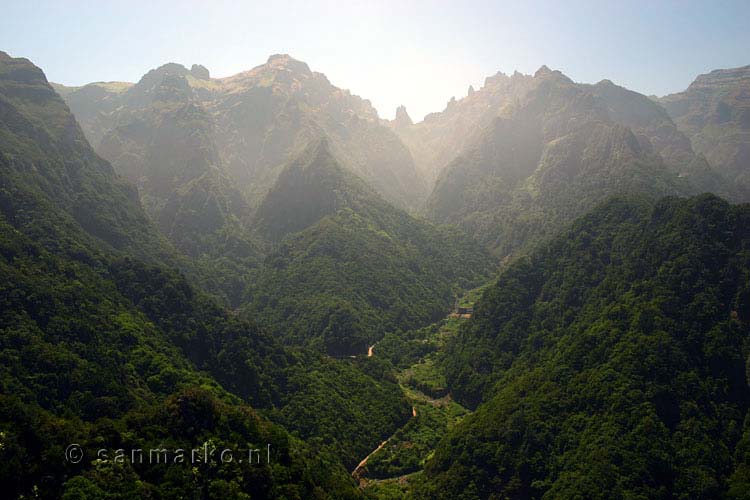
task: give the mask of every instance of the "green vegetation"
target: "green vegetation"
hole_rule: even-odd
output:
[[[125,254],[157,262],[175,263],[175,254],[147,219],[140,206],[134,188],[117,177],[109,164],[97,156],[88,145],[75,120],[63,102],[49,86],[42,71],[25,59],[13,59],[0,51],[0,108],[3,118],[0,122],[0,210],[12,225],[54,251],[69,251],[72,256],[80,247],[95,247],[111,253]]]
[[[317,449],[325,451],[336,457],[350,471],[354,469],[359,461],[376,446],[406,422],[411,415],[411,407],[399,388],[390,367],[375,359],[360,359],[349,361],[323,360],[311,355],[312,360],[297,365],[290,370],[288,384],[279,408],[269,413],[269,417],[303,438]]]
[[[601,85],[592,88],[575,83],[560,73],[543,67],[534,77],[529,89],[497,111],[496,116],[456,158],[442,170],[426,206],[429,217],[437,222],[458,224],[502,257],[521,254],[553,236],[573,221],[613,195],[644,195],[655,197],[702,192],[706,188],[681,170],[675,170],[657,153],[647,137],[652,129],[660,133],[670,131],[667,138],[656,142],[660,150],[680,152],[688,160],[694,156],[663,110],[643,97],[636,100],[644,117],[640,117],[623,89]],[[649,118],[649,113],[659,119],[660,125]],[[706,168],[695,166],[704,176]]]
[[[582,219],[552,243],[511,265],[484,294],[472,319],[449,342],[443,361],[450,389],[457,399],[477,409],[442,440],[415,494],[421,498],[485,498],[489,496],[535,498],[720,498],[733,491],[729,498],[742,498],[747,484],[747,426],[750,421],[746,369],[750,343],[747,332],[750,319],[750,212],[746,206],[733,207],[715,197],[707,195],[687,200],[666,199],[655,204],[613,200]]]
[[[188,322],[196,325],[177,340],[169,325],[179,326],[179,319],[171,315],[156,323],[154,313],[190,289],[149,290],[148,304],[139,309],[118,291],[117,283],[106,277],[110,271],[122,276],[124,263],[115,264],[111,271],[89,254],[79,254],[80,261],[56,257],[1,221],[0,226],[0,273],[2,277],[0,317],[0,385],[1,485],[7,496],[36,495],[42,498],[128,498],[153,495],[163,498],[177,498],[210,491],[236,490],[259,497],[305,497],[318,494],[357,496],[345,471],[336,461],[290,437],[284,430],[263,419],[191,362],[207,344],[226,342],[227,325],[195,337],[201,327],[194,312],[186,312]],[[189,465],[156,466],[94,460],[98,449],[196,448],[209,439],[218,448],[246,449],[249,444],[271,444],[274,451],[272,463],[250,468],[228,463],[202,468],[196,476]],[[87,456],[79,465],[65,462],[64,451],[70,443],[80,443]],[[252,399],[260,399],[272,381],[250,380],[244,389]],[[269,361],[246,348],[247,363]],[[256,333],[245,331],[244,341],[252,341]]]
[[[438,368],[435,363],[435,355],[425,358],[402,372],[401,377],[404,384],[414,388],[431,397],[438,398],[445,396],[447,393],[445,376]]]
[[[414,395],[414,408],[416,415],[403,427],[396,431],[383,448],[369,458],[366,467],[366,477],[368,481],[390,479],[405,476],[422,470],[440,441],[450,429],[468,413],[466,409],[448,398],[437,400],[419,400],[425,396]]]
[[[408,151],[367,102],[339,89],[289,56],[272,56],[265,65],[231,78],[212,81],[206,67],[169,64],[147,73],[137,84],[102,83],[76,88],[57,87],[85,124],[85,132],[115,168],[95,154],[67,107],[35,65],[0,52],[0,489],[11,498],[113,499],[506,498],[748,499],[750,482],[750,206],[731,206],[712,194],[688,199],[658,197],[706,188],[722,193],[726,185],[655,102],[606,81],[584,86],[544,67],[535,76],[493,77],[482,90],[415,126],[402,108],[392,126],[407,138],[429,176],[458,154],[442,173],[426,208],[431,219],[463,227],[433,225],[391,204],[415,208],[423,187]],[[719,158],[742,189],[743,135],[735,132],[749,123],[743,96],[746,67],[701,77],[686,95],[666,99],[697,145]],[[268,451],[270,459],[256,463],[144,463],[110,458],[114,450],[190,450],[201,448]],[[495,272],[495,261],[484,246],[507,258],[498,280],[480,287]],[[81,462],[65,460],[66,448],[76,442],[84,452]],[[446,315],[453,306],[475,306],[473,316]],[[114,170],[138,184],[140,193]]]
[[[367,495],[378,499],[403,498],[410,494],[412,482],[421,476],[421,471],[446,432],[467,415],[468,411],[445,393],[445,378],[435,362],[441,355],[447,338],[456,333],[459,324],[466,320],[447,318],[428,327],[395,335],[389,334],[375,346],[376,350],[371,359],[388,358],[403,350],[405,345],[415,342],[431,348],[422,354],[417,350],[408,350],[415,358],[410,361],[400,355],[396,358],[402,367],[396,375],[401,386],[412,406],[413,416],[407,422],[385,441],[383,445],[369,456],[365,465],[356,472]],[[469,299],[465,296],[460,300],[464,302]],[[477,292],[473,291],[466,294],[470,296]]]
[[[0,54],[0,105],[4,118],[0,125],[0,372],[0,485],[10,497],[69,498],[170,498],[231,496],[238,498],[357,498],[360,494],[346,469],[410,416],[410,409],[389,369],[374,361],[355,363],[328,359],[305,350],[285,348],[253,324],[234,317],[170,265],[186,263],[159,234],[140,208],[135,191],[91,150],[66,107],[48,85],[42,72],[27,61]],[[195,448],[205,443],[237,450],[271,443],[272,463],[247,468],[235,463],[193,468],[189,463],[156,466],[95,460],[97,448]],[[66,462],[64,452],[70,443],[79,443],[86,453],[79,464]],[[315,412],[306,412],[307,394],[314,394]],[[288,424],[296,437],[278,424]]]
[[[325,141],[307,151],[303,159],[289,166],[260,209],[261,227],[276,239],[307,224],[314,224],[299,232],[288,234],[266,259],[258,276],[248,290],[248,303],[242,313],[292,344],[307,345],[336,356],[362,354],[387,332],[427,325],[444,316],[459,290],[471,288],[485,280],[492,268],[490,256],[459,231],[433,226],[391,206],[360,180],[339,166]]]
[[[380,500],[399,500],[410,497],[412,487],[410,483],[420,477],[422,473],[418,472],[413,474],[392,479],[374,481],[368,482],[365,491],[367,498],[372,498]]]

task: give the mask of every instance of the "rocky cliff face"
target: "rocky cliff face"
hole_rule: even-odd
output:
[[[443,170],[428,201],[427,214],[436,221],[459,223],[495,249],[502,256],[508,255],[554,233],[570,221],[615,193],[636,193],[651,196],[688,193],[698,190],[687,177],[682,177],[665,162],[648,136],[672,123],[658,106],[643,101],[642,97],[605,83],[594,86],[576,84],[560,72],[542,67],[527,84],[531,87],[525,94],[503,108],[473,143],[469,146]],[[663,141],[662,150],[669,151],[668,141]],[[685,155],[690,157],[690,149],[682,149]],[[671,133],[681,138],[671,125]],[[633,106],[630,100],[635,100],[640,107]]]
[[[737,188],[737,197],[744,202],[750,200],[750,65],[738,68],[716,70],[700,76],[683,92],[667,96],[659,99],[677,125],[690,139],[694,149],[705,156],[710,164],[714,167]]]
[[[189,117],[202,129],[196,134],[212,144],[216,157],[211,163],[220,162],[250,205],[256,205],[273,183],[285,164],[297,156],[312,142],[326,136],[337,155],[347,167],[368,181],[389,200],[403,207],[415,206],[426,196],[426,189],[414,166],[410,153],[395,133],[383,125],[369,102],[332,85],[323,74],[311,71],[306,64],[287,55],[272,55],[265,64],[228,78],[213,80],[205,67],[194,65],[190,70],[173,62],[149,72],[135,85],[92,84],[76,89],[58,88],[80,120],[92,143],[120,170],[120,163],[144,156],[137,146],[125,143],[113,151],[110,137],[103,141],[114,130],[129,126],[134,134],[150,134],[143,129],[144,121],[164,125],[163,113],[174,112],[173,108],[154,106],[154,102],[169,99],[189,100],[198,116]],[[171,88],[172,96],[163,95],[164,86]],[[145,119],[141,114],[144,108],[151,109]],[[123,172],[130,173],[134,168],[123,166]]]
[[[427,115],[423,121],[414,125],[405,119],[406,110],[403,106],[397,110],[396,119],[389,124],[409,148],[418,168],[427,180],[428,185],[432,185],[444,167],[454,159],[465,147],[469,145],[503,108],[513,103],[530,89],[531,77],[516,72],[511,77],[499,72],[495,75],[487,78],[483,87],[476,91],[470,86],[467,96],[458,100],[454,98],[450,100],[443,111]]]

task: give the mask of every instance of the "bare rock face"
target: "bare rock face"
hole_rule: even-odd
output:
[[[703,154],[711,165],[738,189],[737,201],[750,201],[750,65],[738,68],[715,70],[707,74],[701,75],[683,92],[666,96],[659,100],[680,129],[689,137],[696,152]]]
[[[190,70],[192,76],[201,80],[210,80],[210,75],[209,71],[206,67],[197,64],[193,64]]]
[[[412,126],[413,122],[408,113],[404,105],[400,105],[396,110],[395,118],[392,123],[394,127],[399,128]]]

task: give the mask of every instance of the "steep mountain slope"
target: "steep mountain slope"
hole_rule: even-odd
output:
[[[205,357],[218,348],[215,363],[240,349],[245,363],[257,370],[269,369],[280,378],[284,366],[263,356],[273,343],[262,339],[247,325],[212,322],[210,330],[186,329],[174,332],[134,306],[102,268],[110,267],[113,275],[136,271],[130,261],[105,262],[81,249],[75,260],[55,256],[0,220],[0,413],[0,485],[9,497],[63,498],[104,498],[107,494],[118,498],[191,496],[196,491],[211,491],[213,496],[247,494],[260,498],[301,495],[358,496],[344,469],[329,459],[321,471],[311,466],[310,457],[320,454],[268,421],[220,387],[213,378],[198,370],[189,356],[200,351]],[[202,464],[180,463],[142,465],[130,457],[130,450],[192,450],[206,442],[219,449],[229,448],[244,455],[249,445],[261,448],[269,443],[273,452],[271,462],[243,468],[229,463]],[[150,312],[170,316],[169,307],[178,294],[175,288],[149,291]],[[261,381],[240,372],[245,390],[255,402],[272,387],[267,380]],[[102,448],[111,458],[119,448],[128,450],[122,464],[112,460],[96,461]],[[72,442],[80,446],[82,461],[64,460]],[[190,314],[191,321],[210,321],[222,318]],[[244,343],[227,336],[233,330],[243,334]],[[128,286],[138,286],[138,281],[128,281]]]
[[[0,278],[0,399],[0,448],[3,490],[12,496],[99,498],[107,494],[123,497],[181,497],[201,491],[211,496],[298,497],[359,497],[346,470],[408,417],[410,408],[386,368],[370,361],[335,361],[307,351],[286,349],[251,323],[238,320],[190,284],[184,276],[162,264],[173,262],[173,252],[144,214],[133,188],[113,173],[111,166],[92,151],[67,107],[47,83],[43,73],[30,62],[0,54]],[[237,449],[272,443],[274,463],[247,469],[234,464],[212,465],[196,474],[190,463],[172,467],[95,461],[98,447],[193,449],[205,442]],[[80,443],[87,455],[78,465],[64,461],[64,451],[69,443]],[[268,417],[289,426],[301,439],[323,439],[325,446],[310,447],[268,421]],[[314,414],[305,414],[302,401],[320,406]]]
[[[183,253],[191,258],[204,275],[212,276],[211,280],[203,279],[204,285],[213,292],[224,297],[228,304],[236,306],[245,285],[245,277],[259,262],[260,250],[247,225],[251,211],[244,197],[229,177],[220,159],[215,142],[216,133],[213,119],[201,103],[199,90],[189,83],[196,80],[183,66],[171,64],[152,71],[122,94],[122,103],[110,119],[117,121],[100,139],[99,152],[111,160],[117,171],[137,185],[143,204],[164,235]]]
[[[750,206],[732,206],[712,195],[688,199],[665,199],[657,203],[614,200],[576,222],[572,228],[528,257],[510,266],[483,295],[472,319],[450,343],[445,367],[451,392],[460,400],[479,408],[448,435],[429,464],[419,498],[725,498],[745,498],[750,484],[750,392],[746,362],[750,349]]]
[[[435,221],[458,223],[504,256],[549,236],[608,196],[617,193],[642,193],[655,196],[695,191],[687,178],[669,170],[646,136],[636,136],[631,129],[613,120],[613,115],[624,115],[625,122],[640,123],[643,131],[649,121],[626,115],[607,90],[605,85],[597,85],[594,93],[587,87],[576,84],[560,73],[543,67],[534,76],[534,88],[514,104],[506,107],[482,133],[481,137],[443,171],[427,204],[428,215]],[[600,98],[597,94],[607,94],[607,99]]]
[[[713,167],[734,184],[739,191],[738,196],[744,201],[750,200],[750,65],[740,68],[716,70],[700,76],[683,92],[667,96],[657,100],[664,106],[679,128],[690,138],[694,149],[705,156]]]
[[[261,189],[274,181],[277,168],[300,152],[310,140],[324,134],[329,138],[332,148],[345,165],[370,183],[389,200],[403,206],[413,205],[424,196],[424,189],[408,150],[393,132],[381,124],[376,111],[369,102],[333,86],[323,74],[311,71],[307,65],[286,55],[273,55],[266,64],[220,81],[224,92],[218,96],[213,109],[218,113],[221,143],[230,171],[240,182],[247,181]]]
[[[288,234],[301,231],[313,225],[326,216],[334,214],[339,209],[350,208],[359,213],[367,212],[371,206],[376,206],[382,210],[386,210],[386,204],[362,179],[342,168],[331,152],[331,146],[327,138],[321,138],[317,143],[313,143],[299,157],[283,169],[274,185],[267,194],[258,209],[256,224],[261,234],[275,242],[279,241]]]
[[[698,190],[711,192],[724,196],[733,194],[730,187],[718,172],[711,167],[702,155],[698,155],[693,151],[689,138],[679,130],[665,109],[646,96],[616,85],[607,79],[593,85],[584,87],[606,103],[608,114],[613,121],[630,129],[645,147],[652,146],[655,152],[659,154],[667,167],[673,172],[689,180]]]
[[[202,285],[234,308],[240,305],[243,293],[265,252],[265,236],[274,241],[277,236],[262,230],[260,237],[251,223],[260,200],[267,200],[259,221],[284,216],[289,209],[277,204],[272,207],[280,213],[270,213],[273,197],[264,197],[286,165],[322,136],[328,137],[329,146],[347,167],[404,207],[425,194],[409,153],[393,132],[381,124],[369,103],[332,86],[322,74],[311,72],[306,65],[287,56],[274,56],[264,65],[224,80],[211,79],[205,71],[170,63],[149,72],[135,85],[92,84],[78,89],[58,88],[83,120],[101,155],[111,161],[115,169],[138,186],[142,202],[155,222],[176,247],[190,257],[203,276]],[[298,229],[306,228],[305,217],[297,220]]]
[[[158,70],[158,76],[150,73],[127,92],[127,110],[120,109],[117,118],[119,123],[105,133],[98,147],[98,152],[111,161],[121,175],[125,176],[138,186],[143,203],[155,215],[173,192],[195,178],[219,167],[220,163],[213,140],[215,135],[211,118],[196,98],[187,80],[179,71],[167,66]]]
[[[50,248],[71,250],[80,245],[125,253],[149,260],[164,262],[171,261],[172,251],[147,219],[140,206],[136,190],[117,176],[110,165],[92,151],[69,109],[49,85],[42,71],[27,60],[13,58],[0,51],[0,182],[0,211],[13,227],[43,242]]]
[[[144,89],[157,87],[165,76],[178,77],[192,90],[195,104],[204,109],[211,124],[215,129],[212,135],[218,157],[227,168],[227,172],[252,205],[258,202],[273,183],[283,165],[294,159],[310,142],[322,135],[328,136],[332,147],[347,166],[374,186],[389,200],[403,206],[413,206],[425,196],[425,188],[416,172],[410,153],[395,134],[380,122],[376,112],[369,102],[331,85],[323,74],[310,71],[307,65],[286,55],[270,56],[266,64],[228,78],[212,79],[204,72],[171,63],[150,72],[137,84],[123,90],[122,86],[97,83],[74,89],[59,88],[64,97],[83,124],[84,129],[101,154],[119,168],[114,152],[110,152],[103,137],[116,127],[131,126],[138,135],[144,133],[140,123],[133,123],[129,113],[154,97]],[[121,153],[142,156],[138,147],[124,142]]]
[[[433,184],[446,166],[479,139],[483,130],[490,125],[496,117],[505,115],[509,108],[516,106],[550,74],[549,70],[545,66],[534,76],[524,75],[517,72],[509,77],[501,72],[486,79],[483,87],[476,91],[470,87],[467,97],[457,100],[453,97],[443,112],[429,114],[421,123],[413,124],[404,107],[398,108],[396,119],[388,123],[409,147],[418,166],[425,173]],[[670,169],[677,173],[690,178],[704,190],[727,190],[727,186],[708,165],[704,159],[693,152],[689,139],[679,131],[665,110],[657,103],[645,96],[618,86],[606,79],[596,85],[576,84],[579,89],[591,94],[607,108],[609,118],[615,123],[630,128],[644,145],[649,143]]]
[[[472,240],[458,230],[435,227],[393,207],[364,183],[342,167],[331,151],[328,141],[322,141],[285,169],[259,209],[259,226],[276,240],[287,235],[266,259],[257,280],[251,286],[246,314],[290,342],[311,345],[335,355],[364,353],[368,343],[378,339],[387,331],[427,324],[443,314],[452,303],[457,290],[478,284],[492,270],[492,259]]]
[[[489,125],[503,108],[514,103],[529,91],[533,84],[532,76],[515,72],[511,77],[499,72],[495,76],[486,78],[483,87],[475,91],[471,86],[466,97],[459,100],[452,98],[448,103],[444,111],[427,115],[421,123],[413,124],[404,106],[397,109],[396,119],[388,123],[409,148],[419,169],[427,179],[428,185],[432,186],[444,168],[476,139],[478,133],[484,128]]]

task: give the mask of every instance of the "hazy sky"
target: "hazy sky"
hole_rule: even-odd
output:
[[[499,71],[532,73],[543,64],[559,69],[578,82],[595,82],[605,78],[640,92],[660,95],[684,89],[697,74],[716,68],[750,64],[750,1],[607,1],[505,2],[378,1],[300,2],[276,1],[253,2],[183,1],[52,1],[46,2],[3,0],[0,22],[0,50],[31,59],[45,71],[49,80],[72,85],[104,80],[136,81],[148,70],[167,62],[206,65],[214,76],[227,76],[263,63],[271,53],[287,53],[308,63],[313,70],[325,73],[333,84],[370,99],[383,117],[392,117],[396,106],[404,103],[415,121],[427,113],[443,109],[450,96],[462,97],[470,84],[480,87],[485,77]]]

